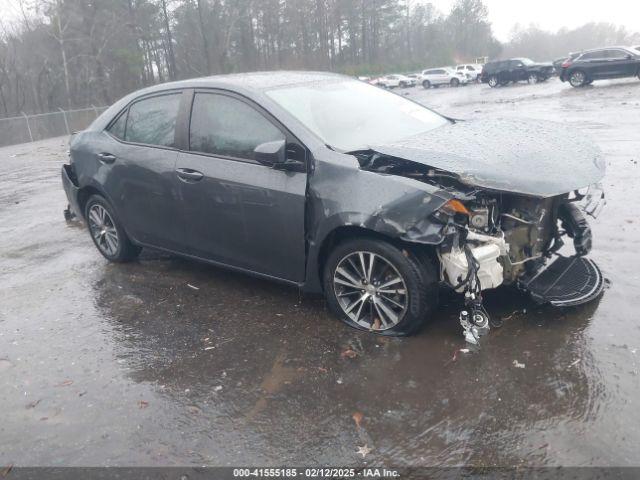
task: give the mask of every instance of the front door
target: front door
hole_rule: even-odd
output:
[[[302,281],[304,277],[305,253],[304,225],[306,181],[304,149],[285,129],[259,107],[235,95],[209,91],[198,91],[193,96],[189,135],[189,151],[179,153],[176,168],[187,231],[190,252],[198,257],[287,280]],[[277,170],[254,161],[254,148],[260,144],[282,139],[286,139],[289,154],[299,161],[299,168],[291,170]]]

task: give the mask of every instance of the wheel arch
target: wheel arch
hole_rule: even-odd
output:
[[[331,251],[343,242],[354,239],[361,239],[365,238],[383,241],[392,245],[399,249],[407,252],[407,254],[415,255],[421,262],[429,262],[433,268],[437,264],[438,260],[436,249],[436,244],[429,244],[406,241],[398,237],[394,237],[369,228],[356,225],[340,225],[331,230],[323,239],[318,246],[314,262],[312,275],[317,278],[318,284],[318,293],[322,292],[322,278],[327,259]]]
[[[85,208],[88,201],[90,197],[94,195],[98,195],[104,198],[111,203],[107,195],[100,189],[93,185],[88,185],[79,189],[77,198],[78,200],[78,205],[80,209],[80,213],[84,220],[85,212]]]

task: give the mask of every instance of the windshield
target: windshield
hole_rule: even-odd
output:
[[[276,102],[331,147],[347,152],[367,148],[372,145],[390,142],[431,130],[447,123],[445,118],[422,106],[397,95],[358,81],[345,80],[329,83],[308,84],[274,89],[266,92],[268,96]]]
[[[528,58],[520,58],[516,59],[519,60],[525,65],[533,65],[535,62]]]

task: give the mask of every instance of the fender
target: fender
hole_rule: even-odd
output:
[[[303,290],[311,292],[321,292],[319,256],[324,243],[332,232],[341,227],[352,226],[362,228],[392,238],[414,243],[437,245],[443,240],[442,226],[433,222],[429,216],[454,196],[434,186],[409,178],[361,170],[354,156],[336,153],[330,160],[323,158],[323,162],[309,177],[306,212],[307,246],[306,276]]]

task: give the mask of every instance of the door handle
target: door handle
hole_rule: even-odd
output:
[[[109,153],[103,152],[98,154],[98,157],[99,161],[105,164],[111,164],[115,162],[116,158],[115,156]]]
[[[185,181],[190,182],[197,181],[201,180],[204,176],[201,172],[194,170],[186,168],[179,168],[175,170],[175,171],[179,178]]]

